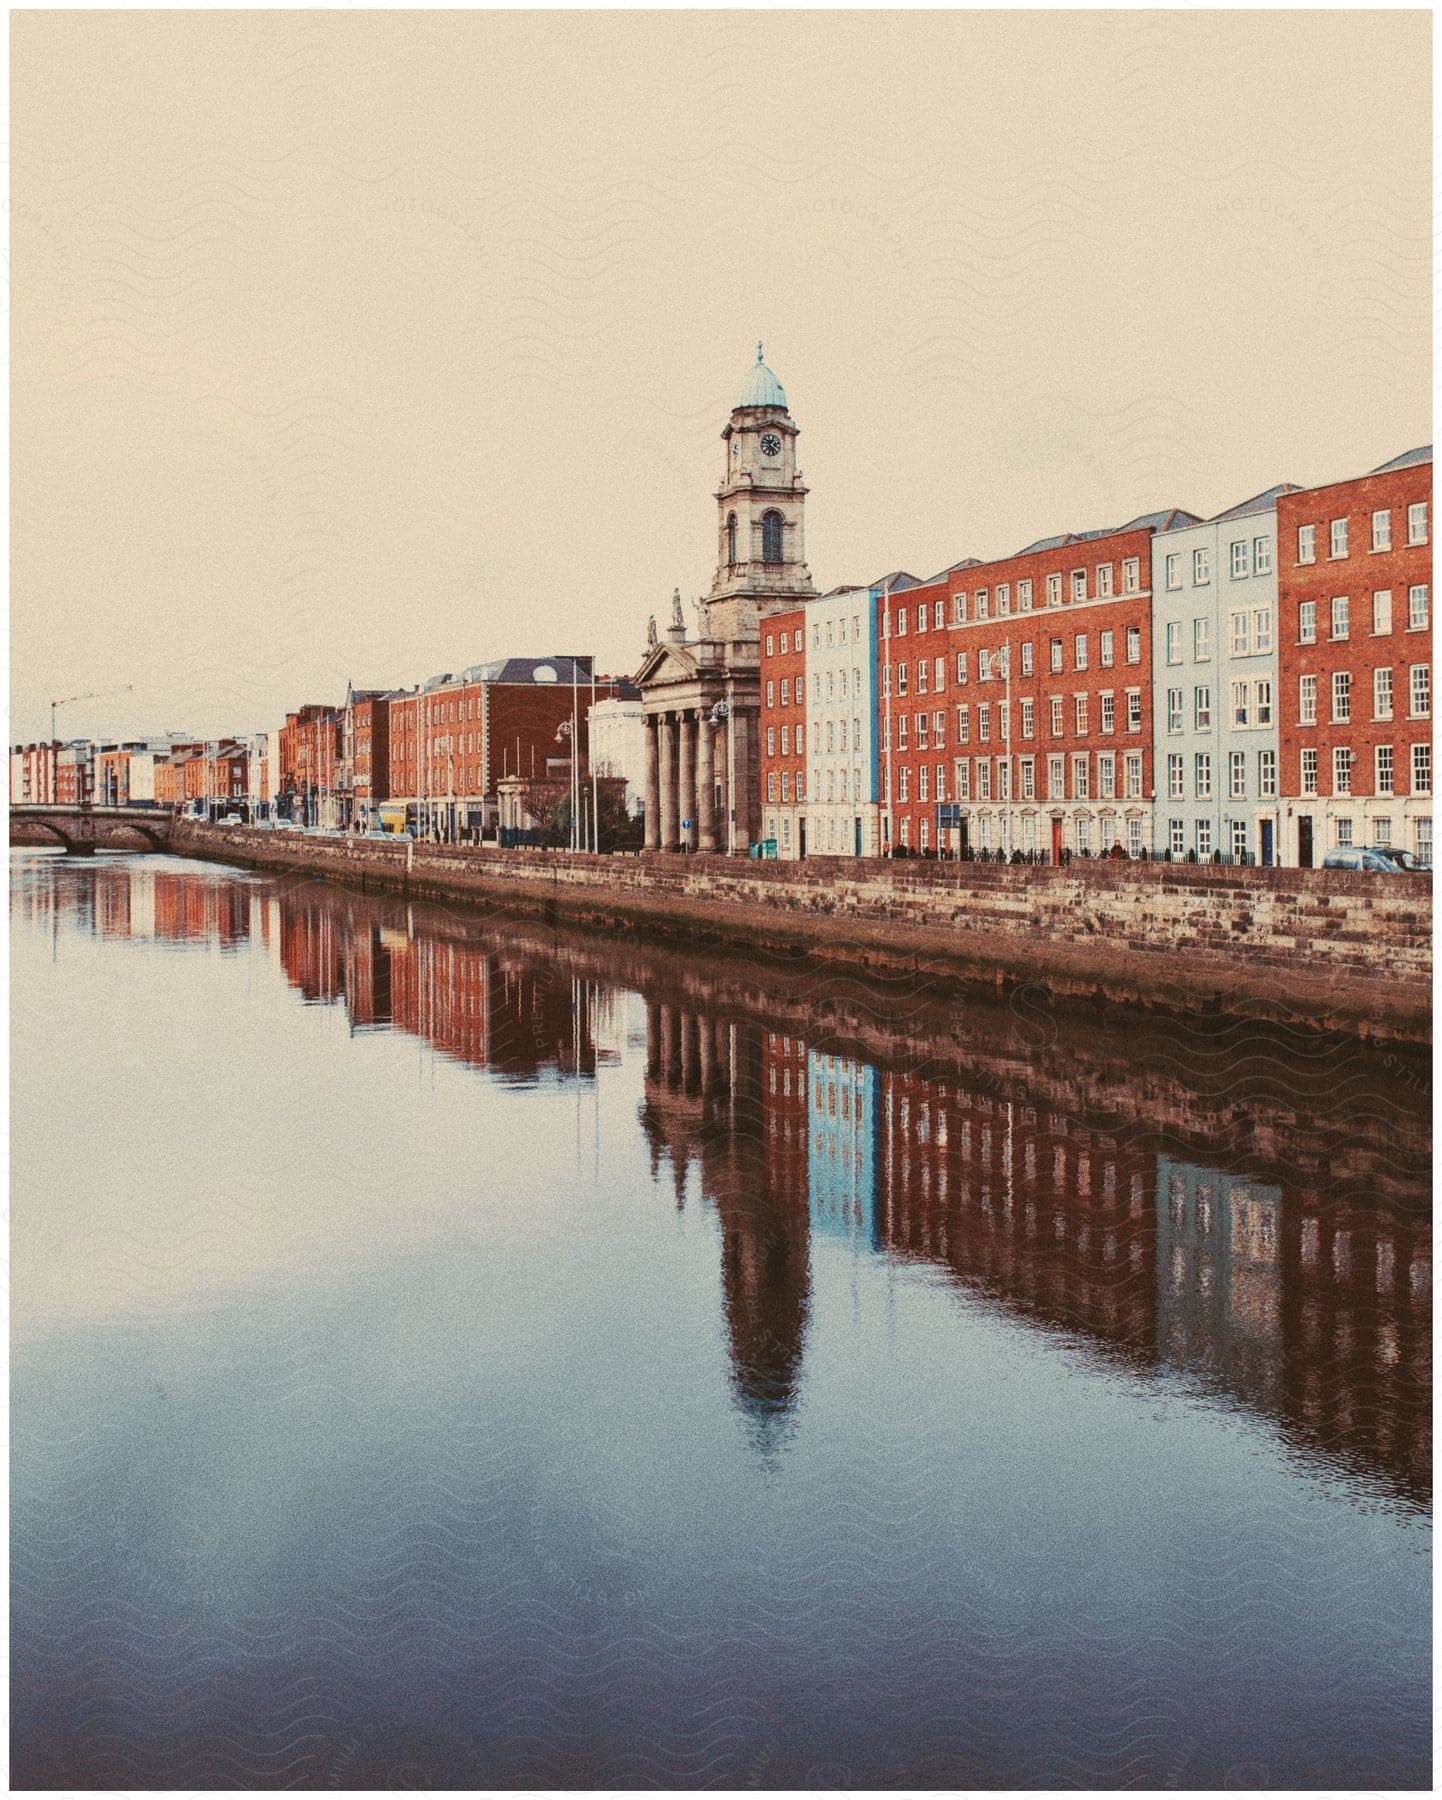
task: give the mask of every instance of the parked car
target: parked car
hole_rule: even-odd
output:
[[[1372,846],[1371,853],[1387,860],[1400,870],[1413,873],[1431,873],[1431,862],[1418,857],[1415,853],[1396,846]]]
[[[1398,872],[1398,865],[1375,850],[1359,846],[1348,846],[1332,849],[1324,855],[1322,868],[1354,871],[1393,873]]]

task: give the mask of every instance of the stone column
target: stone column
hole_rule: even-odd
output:
[[[700,710],[698,720],[699,738],[697,764],[697,818],[698,824],[697,847],[700,852],[715,852],[716,846],[714,748],[714,728],[710,720],[708,709],[704,705]]]
[[[689,709],[680,714],[678,721],[679,746],[678,765],[678,811],[680,827],[677,843],[683,848],[695,842],[696,820],[696,737],[697,723],[694,713]]]
[[[676,725],[672,714],[666,713],[658,718],[659,849],[670,850],[676,848],[677,838]]]
[[[751,841],[750,816],[750,793],[753,777],[751,753],[750,713],[742,710],[733,702],[728,725],[730,744],[730,804],[734,812],[733,845],[736,855],[746,855]]]
[[[747,765],[748,775],[745,791],[748,842],[763,836],[761,813],[760,775],[762,760],[759,709],[751,709],[746,714],[748,749]]]
[[[658,718],[654,714],[645,716],[645,770],[644,815],[645,849],[654,851],[660,847],[660,786],[658,760]]]

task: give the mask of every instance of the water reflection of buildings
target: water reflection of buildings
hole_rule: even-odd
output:
[[[722,1302],[736,1404],[764,1455],[783,1442],[800,1392],[817,1257],[849,1253],[938,1268],[973,1298],[1125,1370],[1178,1372],[1271,1418],[1294,1446],[1337,1460],[1421,1504],[1430,1500],[1431,1224],[1410,1184],[1416,1132],[1391,1160],[1363,1140],[1347,1149],[1345,1182],[1328,1192],[1300,1147],[1304,1177],[1261,1180],[1249,1169],[1158,1149],[1141,1135],[1102,1130],[1027,1094],[1014,1056],[890,1069],[759,1022],[764,998],[719,1010],[707,985],[659,956],[627,964],[622,978],[645,996],[645,1071],[641,1122],[656,1173],[669,1164],[678,1205],[694,1188],[720,1224]],[[52,858],[49,873],[13,885],[12,906],[35,924],[61,918],[98,937],[142,937],[177,946],[263,944],[305,1001],[344,1006],[353,1028],[404,1030],[458,1062],[528,1081],[548,1070],[585,1077],[620,1054],[622,998],[604,948],[561,948],[546,936],[468,924],[319,888],[286,891],[221,875],[131,861],[64,869]],[[1048,1078],[1068,1079],[1061,1044],[1046,1050]],[[1147,1071],[1136,1073],[1134,1115],[1146,1120]],[[1360,1198],[1372,1173],[1381,1199]]]

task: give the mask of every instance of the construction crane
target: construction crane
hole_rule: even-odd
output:
[[[51,743],[57,742],[57,710],[63,706],[87,700],[112,697],[119,694],[133,691],[133,684],[126,684],[120,687],[52,700],[50,704],[51,716]]]

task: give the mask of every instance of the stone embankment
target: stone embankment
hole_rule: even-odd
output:
[[[258,869],[331,878],[363,888],[644,934],[654,940],[811,957],[820,965],[922,974],[942,983],[1038,984],[1065,998],[1299,1023],[1403,1042],[1430,1042],[1431,884],[1417,877],[1099,861],[1059,868],[822,859],[790,864],[652,854],[600,858],[563,852],[505,851],[225,828],[181,821],[173,845],[178,852]]]

